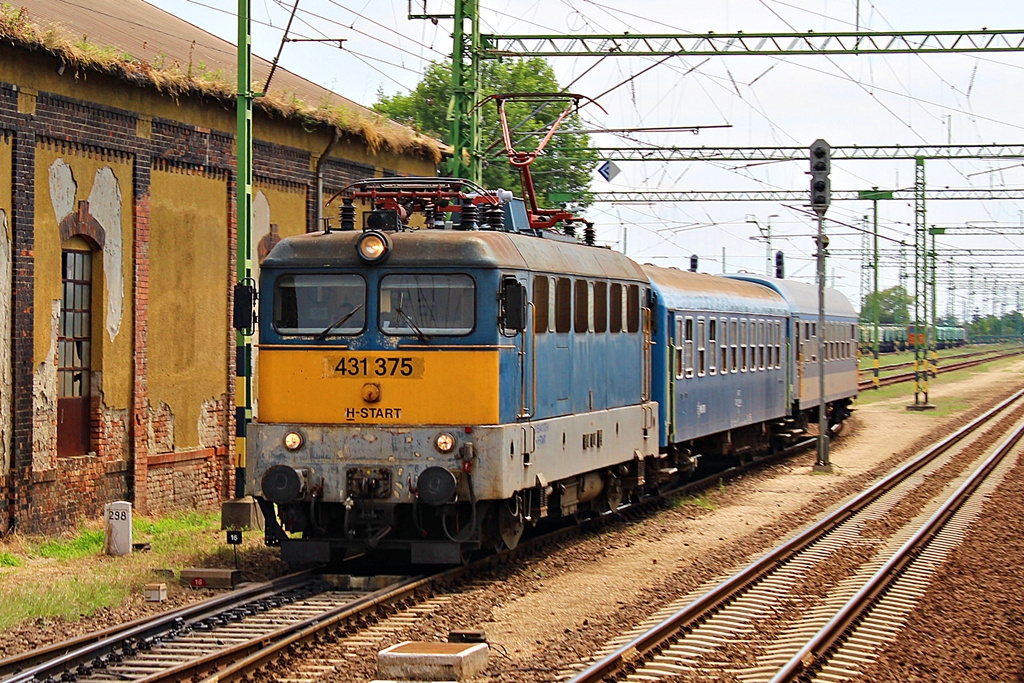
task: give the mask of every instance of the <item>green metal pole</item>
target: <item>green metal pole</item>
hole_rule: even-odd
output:
[[[878,207],[877,196],[873,201],[874,214],[873,229],[873,290],[875,298],[875,305],[873,315],[873,388],[877,390],[880,386],[880,365],[879,361],[880,343],[879,337],[880,329],[879,274]],[[878,187],[872,188],[877,193]]]
[[[932,241],[930,254],[931,290],[931,363],[930,370],[932,378],[937,376],[938,357],[937,350],[938,345],[937,330],[937,256],[936,233],[932,232]]]
[[[456,0],[454,17],[452,73],[452,100],[449,110],[450,120],[450,141],[453,147],[453,156],[447,165],[450,175],[471,180],[479,184],[483,178],[479,147],[480,111],[476,108],[481,58],[481,43],[479,21],[479,0]],[[470,21],[470,32],[466,33],[464,23]]]
[[[237,159],[236,184],[236,282],[243,282],[251,277],[252,155],[252,111],[254,96],[252,85],[250,16],[250,0],[238,0],[238,50],[236,155]],[[236,389],[235,393],[236,443],[236,473],[235,495],[241,497],[245,495],[246,427],[252,419],[251,387],[251,336],[237,330],[236,335]]]

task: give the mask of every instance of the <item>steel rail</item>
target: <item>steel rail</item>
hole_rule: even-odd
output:
[[[129,639],[144,640],[170,631],[178,622],[192,622],[223,611],[232,606],[291,589],[309,581],[314,574],[310,571],[303,571],[266,582],[257,583],[218,597],[146,617],[0,660],[0,679],[5,683],[22,683],[37,678],[45,678],[56,671],[60,672],[82,663],[108,654]]]
[[[776,567],[816,541],[913,474],[1013,403],[1021,399],[1024,394],[1023,388],[924,451],[921,455],[873,485],[829,515],[795,537],[772,550],[645,633],[627,643],[568,680],[567,683],[597,683],[615,675],[660,650],[682,631],[700,621],[732,599],[740,592],[758,581]]]
[[[798,651],[776,674],[768,683],[785,683],[796,680],[800,676],[821,664],[849,630],[872,606],[897,578],[917,557],[921,549],[929,543],[960,508],[973,494],[1024,435],[1024,425],[1019,425],[929,519],[868,581],[805,646]]]
[[[323,631],[385,603],[405,600],[418,591],[430,590],[432,586],[450,583],[464,573],[509,559],[554,541],[558,541],[621,517],[621,513],[641,513],[669,498],[699,490],[758,466],[784,458],[813,446],[816,440],[810,437],[771,453],[752,457],[738,465],[719,470],[704,477],[644,498],[630,505],[598,515],[572,527],[561,528],[532,539],[516,548],[483,558],[469,565],[426,577],[416,577],[347,603],[334,609],[244,642],[136,680],[150,683],[188,678],[215,681],[238,680],[262,667],[292,645],[306,641]],[[170,630],[159,626],[163,624],[192,623],[224,611],[240,602],[270,595],[297,586],[315,576],[314,571],[305,571],[262,584],[257,584],[226,595],[62,642],[4,660],[18,675],[3,683],[24,683],[37,675],[62,676],[76,666],[111,652],[131,638],[139,639]],[[37,665],[29,670],[23,670],[26,665]]]

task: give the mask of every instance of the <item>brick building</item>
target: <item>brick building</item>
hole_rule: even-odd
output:
[[[140,0],[98,0],[80,5],[56,0],[21,0],[0,10],[0,301],[0,531],[51,532],[72,527],[111,500],[131,499],[138,510],[153,513],[212,506],[232,495],[234,474],[235,337],[229,323],[235,256],[234,47]],[[390,174],[433,175],[440,154],[437,144],[279,68],[267,98],[258,101],[254,118],[253,259],[281,237],[317,229],[317,173],[327,196],[357,177]],[[254,58],[254,79],[264,81],[270,65]]]

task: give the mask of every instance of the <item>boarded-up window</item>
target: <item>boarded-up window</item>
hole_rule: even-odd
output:
[[[621,284],[615,283],[610,286],[610,295],[609,299],[610,307],[610,331],[617,334],[623,330],[622,317],[623,309],[622,305],[623,301],[623,288]]]
[[[640,323],[640,310],[639,285],[629,285],[627,297],[627,321],[629,333],[635,333],[639,331]]]
[[[572,329],[572,281],[568,278],[558,278],[556,282],[555,303],[555,327],[556,331],[561,333],[568,332]]]
[[[534,327],[537,333],[544,333],[548,331],[549,309],[548,310],[549,288],[548,278],[545,276],[535,276],[533,284],[533,302],[535,310],[535,316]]]
[[[597,333],[603,333],[607,331],[608,311],[607,283],[603,282],[596,282],[594,286],[593,311],[594,309],[594,331]]]
[[[589,293],[589,284],[586,280],[578,279],[575,282],[574,327],[576,333],[584,333],[589,331],[590,308]]]

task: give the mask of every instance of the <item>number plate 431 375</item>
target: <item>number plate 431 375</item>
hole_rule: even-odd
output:
[[[325,377],[340,378],[393,378],[416,379],[422,378],[424,369],[424,361],[423,357],[409,356],[330,356],[325,359]]]

